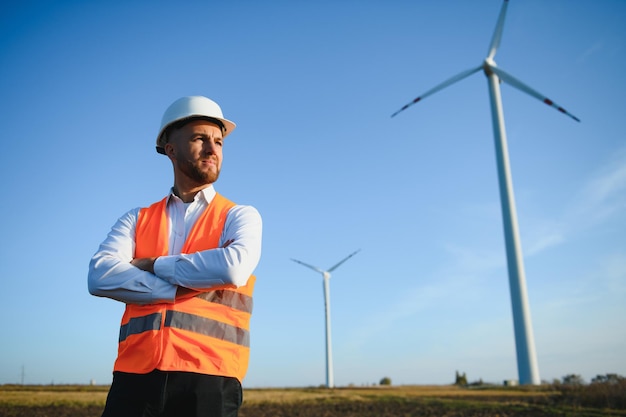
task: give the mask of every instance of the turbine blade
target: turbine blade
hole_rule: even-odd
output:
[[[324,271],[319,268],[308,264],[298,260],[291,258],[291,260],[304,266],[314,270],[317,272],[324,274],[325,271]]]
[[[575,116],[567,111],[563,108],[555,103],[550,99],[531,88],[520,81],[511,75],[507,73],[501,69],[497,67],[489,65],[489,69],[492,71],[503,81],[524,92],[532,96],[563,113],[575,120],[575,121],[580,122],[580,119]]]
[[[359,249],[351,254],[345,258],[329,269],[328,270],[327,272],[331,272],[334,270],[350,258],[359,252],[362,249]]]
[[[504,0],[498,19],[494,33],[492,39],[488,53],[488,57],[487,59],[491,60],[495,55],[499,46],[501,41],[504,23],[506,12],[508,5],[508,0]]]
[[[423,99],[469,76],[482,69],[482,65],[480,66],[463,72],[445,81],[431,89],[426,92],[420,96],[416,98],[391,115],[393,117]]]

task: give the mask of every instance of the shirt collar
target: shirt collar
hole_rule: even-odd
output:
[[[194,198],[194,201],[204,200],[205,203],[210,203],[215,196],[216,192],[212,184],[199,191]],[[169,204],[173,197],[178,198],[174,193],[172,187],[169,194],[167,198],[167,204]]]

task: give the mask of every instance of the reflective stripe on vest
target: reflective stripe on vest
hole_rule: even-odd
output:
[[[154,313],[149,315],[140,317],[134,317],[129,320],[129,322],[121,326],[120,331],[119,342],[125,341],[128,336],[141,333],[145,331],[155,330],[159,330],[161,325],[162,317],[162,313]]]
[[[165,327],[171,327],[190,331],[219,339],[247,347],[250,345],[250,341],[249,332],[244,329],[199,316],[191,314],[168,310],[166,313],[165,323]],[[119,342],[125,341],[127,337],[147,331],[156,330],[160,330],[162,317],[161,313],[156,313],[146,316],[133,318],[125,325],[121,326],[120,333]]]
[[[255,276],[250,276],[246,285],[238,288],[227,285],[170,303],[139,305],[127,305],[120,330],[118,357],[113,370],[134,373],[146,373],[156,369],[167,371],[182,371],[236,377],[241,381],[245,375],[248,365],[250,340],[249,325],[253,304],[252,296],[255,280]],[[168,255],[169,225],[166,208],[167,198],[141,210],[137,221],[135,253],[136,258]],[[228,212],[235,204],[217,194],[193,226],[181,253],[192,253],[218,247]]]
[[[213,320],[186,313],[174,311],[167,311],[165,322],[165,326],[186,330],[196,333],[220,339],[232,343],[247,347],[250,345],[249,334],[247,330]]]

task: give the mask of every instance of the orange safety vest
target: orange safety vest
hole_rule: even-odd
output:
[[[245,286],[237,288],[233,285],[225,285],[175,302],[143,305],[127,304],[121,323],[118,352],[118,356],[114,366],[115,371],[144,374],[156,369],[164,371],[182,371],[213,375],[233,377],[243,380],[248,367],[249,355],[249,325],[252,308],[252,296],[255,278],[251,275]],[[169,231],[165,199],[140,210],[136,227],[135,248],[135,258],[168,255]],[[217,248],[228,212],[235,204],[217,193],[214,198],[192,228],[181,253],[190,253]]]

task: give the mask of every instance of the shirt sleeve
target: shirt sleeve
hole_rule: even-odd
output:
[[[135,246],[135,228],[139,209],[133,209],[121,217],[112,228],[107,237],[92,258],[89,265],[88,282],[89,291],[92,295],[110,298],[123,302],[133,304],[144,304],[174,301],[177,287],[151,273],[142,270],[130,264],[133,258]]]
[[[156,275],[172,284],[198,290],[209,289],[216,286],[231,285],[238,287],[245,285],[259,262],[261,254],[262,238],[262,219],[255,207],[238,205],[229,210],[219,244],[220,248],[192,253],[159,257],[154,264],[154,270]],[[228,247],[221,248],[227,241],[233,241]]]

